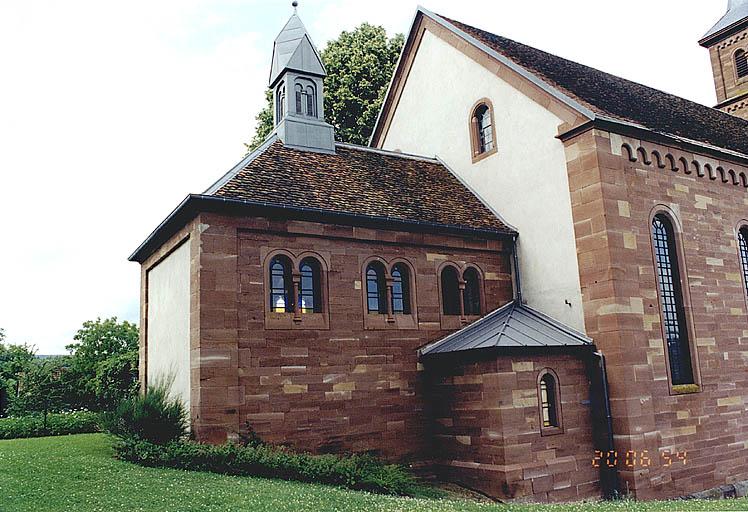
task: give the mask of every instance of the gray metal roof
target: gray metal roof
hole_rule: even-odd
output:
[[[441,340],[428,345],[419,350],[419,356],[431,356],[437,354],[451,353],[494,348],[520,348],[587,346],[592,345],[592,340],[585,335],[525,305],[513,301],[490,314]]]
[[[272,88],[286,69],[292,69],[298,72],[323,77],[327,75],[320,56],[298,14],[295,12],[275,39],[269,83]]]
[[[716,34],[721,32],[726,29],[727,29],[748,17],[748,0],[729,0],[727,13],[702,37],[702,44],[707,40]]]

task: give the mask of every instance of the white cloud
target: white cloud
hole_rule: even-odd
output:
[[[36,343],[44,354],[60,352],[83,321],[101,315],[137,320],[139,269],[125,258],[188,192],[201,192],[241,157],[244,142],[250,138],[256,112],[262,107],[273,39],[291,12],[289,2],[250,0],[137,0],[121,3],[86,0],[13,0],[0,3],[0,217],[3,221],[0,251],[0,324],[14,341]],[[625,4],[587,0],[568,1],[504,2],[434,0],[424,3],[429,9],[570,58],[711,105],[715,100],[707,53],[695,42],[723,12],[722,2],[628,0]],[[407,31],[417,5],[401,1],[301,0],[300,14],[319,46],[364,21],[384,25],[390,33]]]

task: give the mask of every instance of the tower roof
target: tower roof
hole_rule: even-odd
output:
[[[699,42],[702,46],[708,46],[714,41],[715,36],[719,37],[730,30],[748,22],[748,0],[728,0],[728,8],[726,13],[702,38]]]
[[[285,70],[292,70],[300,73],[325,77],[326,73],[320,56],[298,14],[294,13],[274,41],[274,46],[269,84],[272,88]]]

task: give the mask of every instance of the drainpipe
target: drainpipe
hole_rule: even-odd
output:
[[[514,280],[515,288],[514,293],[516,302],[521,305],[522,303],[522,292],[519,266],[517,250],[517,241],[518,237],[516,235],[512,237],[512,255],[514,271]]]
[[[607,453],[615,450],[614,443],[612,418],[605,357],[601,351],[594,351],[592,355],[591,377],[598,382],[592,382],[593,388],[597,387],[598,393],[596,393],[599,403],[592,403],[592,407],[601,406],[603,415],[598,421],[593,421],[594,436],[598,442],[595,448],[604,454],[600,461],[600,484],[604,499],[614,499],[620,496],[620,491],[617,466],[611,467],[607,465]]]

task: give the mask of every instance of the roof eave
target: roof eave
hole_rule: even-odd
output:
[[[698,42],[702,47],[707,48],[711,46],[716,42],[730,34],[730,33],[738,31],[748,27],[748,17],[737,21],[725,27],[713,32],[711,30],[701,39]],[[715,25],[715,26],[719,25],[719,22]]]

